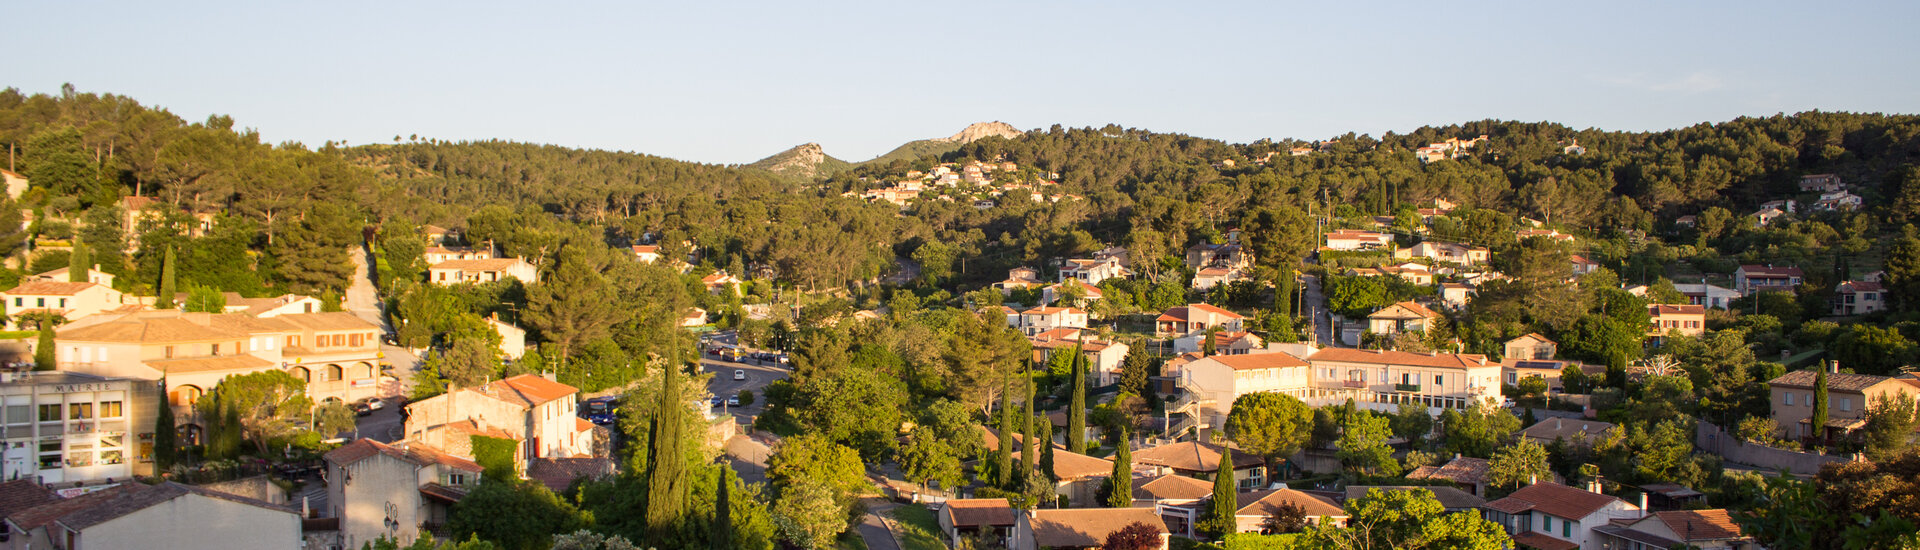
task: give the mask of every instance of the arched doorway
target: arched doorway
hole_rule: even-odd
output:
[[[312,383],[312,374],[310,370],[303,366],[295,366],[288,370],[289,374],[305,383]]]

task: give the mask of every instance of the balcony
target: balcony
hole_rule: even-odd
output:
[[[1365,381],[1357,380],[1347,380],[1342,382],[1342,386],[1346,388],[1358,388],[1363,389],[1367,387],[1367,383]]]
[[[1399,383],[1394,386],[1396,392],[1420,392],[1423,387],[1419,384],[1413,384]]]

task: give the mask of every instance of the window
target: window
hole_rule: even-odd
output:
[[[342,334],[333,335],[333,344],[336,346],[342,346],[346,345],[346,335]]]
[[[1851,402],[1850,398],[1841,398],[1839,401],[1840,406],[1840,410],[1845,411],[1851,411]]]
[[[73,403],[68,406],[69,420],[85,420],[93,418],[93,403]]]
[[[1547,532],[1551,532],[1552,528],[1552,518],[1549,516],[1543,515],[1541,516],[1542,522],[1542,530]]]
[[[108,348],[104,346],[97,348],[97,359],[101,362],[108,362]]]
[[[39,406],[39,421],[44,422],[56,422],[62,420],[62,406],[59,404],[43,404]]]
[[[358,347],[363,345],[363,335],[356,333],[349,336],[349,346]]]
[[[301,337],[297,335],[291,335],[287,337],[286,346],[291,347],[296,347],[301,345]]]
[[[60,442],[42,442],[39,447],[39,468],[43,470],[57,470],[62,468],[64,463],[62,459],[62,447]]]
[[[164,358],[173,358],[174,356],[175,350],[174,346],[165,346],[164,351]]]
[[[1790,406],[1795,405],[1794,394],[1790,392],[1786,392],[1784,395],[1784,405]]]
[[[123,405],[123,401],[104,401],[100,403],[100,418],[116,418],[121,417],[123,413],[122,409]]]
[[[7,424],[25,424],[33,421],[32,407],[28,405],[10,405],[5,408],[5,420]]]
[[[36,298],[37,307],[45,308],[46,304],[46,300],[43,296],[42,298]]]
[[[60,308],[65,308],[67,305],[67,298],[60,298],[58,303]]]
[[[1562,522],[1562,537],[1567,538],[1571,538],[1571,529],[1572,521],[1564,520]]]
[[[453,485],[462,485],[466,484],[466,474],[454,473],[449,475],[449,482]]]
[[[1444,375],[1434,375],[1434,386],[1440,386],[1444,385]]]

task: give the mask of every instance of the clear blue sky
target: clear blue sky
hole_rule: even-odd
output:
[[[635,151],[704,162],[745,163],[810,140],[847,161],[869,159],[908,140],[949,135],[971,122],[1001,120],[1022,129],[1112,124],[1245,142],[1265,137],[1315,139],[1350,131],[1375,134],[1486,118],[1557,121],[1578,128],[1645,130],[1808,109],[1920,113],[1920,2],[1330,2],[872,2],[687,2],[661,6],[584,2],[529,8],[547,2],[258,2],[229,5],[14,1],[5,5],[0,85],[51,94],[67,81],[84,91],[121,93],[193,120],[225,113],[273,141],[388,143],[395,134],[450,139],[503,139]]]

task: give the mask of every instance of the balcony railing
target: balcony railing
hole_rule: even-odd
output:
[[[1412,384],[1400,383],[1395,385],[1395,391],[1402,392],[1417,392],[1421,391],[1422,387],[1420,384]]]
[[[1365,381],[1353,380],[1347,380],[1342,383],[1343,387],[1350,388],[1363,388],[1367,387],[1367,383]]]

